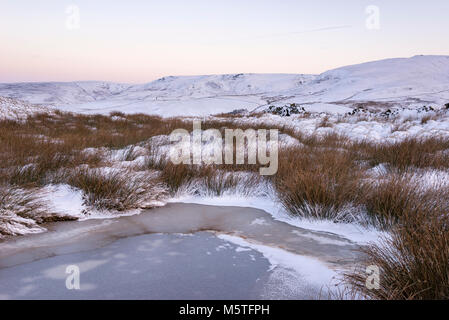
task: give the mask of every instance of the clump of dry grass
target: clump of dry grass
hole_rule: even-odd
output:
[[[216,196],[220,196],[229,191],[234,191],[238,190],[244,194],[250,193],[250,190],[254,190],[263,179],[262,177],[253,174],[245,175],[239,173],[241,172],[232,167],[227,170],[223,170],[227,167],[223,165],[200,165],[174,164],[170,161],[164,161],[159,158],[159,160],[149,159],[147,165],[152,169],[160,169],[159,179],[165,184],[172,195],[176,194],[180,190]]]
[[[345,275],[345,279],[354,290],[365,298],[394,300],[413,299],[429,300],[440,299],[445,300],[449,299],[449,221],[448,212],[437,209],[431,211],[427,210],[421,211],[419,207],[415,210],[408,210],[404,215],[400,224],[393,229],[390,236],[384,238],[381,244],[374,244],[361,249],[365,255],[363,266],[374,265],[380,268],[380,288],[369,290],[365,284],[366,278],[363,267]]]
[[[220,170],[216,167],[211,165],[190,165],[182,164],[176,165],[171,162],[167,162],[161,172],[159,177],[168,187],[171,193],[175,194],[182,186],[185,190],[190,188],[192,184],[196,184],[200,189],[202,187],[211,193],[218,196],[222,195],[227,189],[235,188],[238,183],[236,176],[231,173],[228,173]]]
[[[35,216],[42,211],[43,206],[39,201],[37,196],[34,190],[25,190],[10,186],[6,185],[0,185],[0,211],[3,213],[7,211],[12,211],[18,216],[26,218],[30,217]]]
[[[121,161],[134,161],[139,155],[139,154],[136,150],[136,146],[134,145],[132,145],[127,148],[126,148],[121,156],[120,162]]]
[[[345,136],[335,132],[330,132],[323,135],[309,135],[301,133],[296,132],[292,132],[291,136],[297,139],[303,144],[311,148],[320,148],[324,150],[332,151],[334,149],[344,149],[351,150],[353,147],[353,145],[349,139]]]
[[[321,128],[329,128],[333,127],[334,124],[330,120],[329,116],[325,116],[317,123],[316,128],[316,129]]]
[[[369,245],[361,249],[364,256],[361,267],[351,272],[345,274],[345,279],[351,288],[360,296],[371,299],[449,299],[449,188],[443,183],[432,188],[418,187],[412,175],[393,173],[382,181],[371,186],[367,191],[363,200],[372,219],[373,224],[389,231],[388,235],[383,237],[380,243]],[[369,290],[365,284],[367,277],[364,268],[373,265],[380,269],[380,289]]]
[[[169,161],[165,163],[165,164],[161,171],[159,178],[167,185],[169,190],[171,194],[175,194],[181,187],[191,182],[194,178],[199,176],[199,169],[197,166],[182,164],[176,165]]]
[[[432,121],[437,121],[440,117],[440,115],[436,114],[428,114],[430,115],[426,115],[421,118],[421,125],[427,124],[429,121],[434,120]]]
[[[395,119],[391,127],[391,133],[403,131],[407,131],[412,125],[411,121],[414,120],[411,118],[408,118],[404,119]]]
[[[330,219],[334,220],[339,218],[339,211],[355,199],[357,187],[361,177],[361,173],[350,154],[343,151],[329,150],[313,147],[292,147],[281,152],[278,174],[273,178],[278,197],[286,209],[292,214],[310,218]]]
[[[85,195],[85,204],[99,210],[125,211],[126,210],[151,207],[152,202],[160,198],[165,195],[164,191],[159,182],[155,177],[148,174],[129,171],[119,171],[115,170],[106,172],[100,169],[88,169],[84,168],[74,170],[67,181],[70,185],[82,190]]]
[[[225,172],[221,170],[218,170],[210,166],[202,170],[205,170],[201,175],[200,183],[203,184],[210,193],[215,196],[221,196],[227,191],[231,189],[235,189],[239,183],[239,177],[231,173]]]
[[[359,200],[361,204],[365,206],[368,216],[371,221],[371,224],[379,228],[387,230],[401,221],[406,214],[414,210],[426,211],[432,211],[435,206],[440,205],[444,205],[447,201],[447,207],[449,210],[449,198],[444,198],[441,192],[445,188],[437,189],[423,189],[416,185],[417,181],[412,181],[412,176],[408,174],[400,174],[391,173],[387,177],[377,180],[364,183],[361,188],[361,192]]]
[[[39,231],[41,230],[37,224],[37,221],[41,220],[42,216],[46,213],[46,209],[43,203],[39,199],[34,191],[35,190],[25,190],[6,185],[0,185],[0,238],[11,235],[21,235],[25,229],[33,231]]]
[[[417,168],[433,168],[440,169],[449,168],[449,153],[446,151],[449,150],[449,139],[434,137],[423,138],[411,137],[399,142],[393,143],[354,143],[353,149],[356,150],[367,157],[373,166],[383,163],[387,163],[402,171],[413,170]]]

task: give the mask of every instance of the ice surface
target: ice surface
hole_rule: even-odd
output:
[[[163,208],[155,209],[138,215],[105,220],[88,220],[77,222],[64,222],[49,224],[47,233],[12,239],[3,243],[0,255],[0,299],[181,299],[314,299],[334,285],[339,271],[352,267],[358,258],[357,244],[335,234],[306,230],[275,220],[265,211],[249,208],[208,206],[189,204],[170,204]],[[67,290],[65,286],[66,268],[70,265],[79,266],[81,273],[81,290]]]

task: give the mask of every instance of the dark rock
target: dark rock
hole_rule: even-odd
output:
[[[269,106],[267,110],[267,112],[281,116],[290,116],[294,114],[301,114],[306,112],[306,110],[302,107],[294,103],[291,103],[293,104],[282,106]]]
[[[226,114],[232,115],[235,115],[244,114],[248,112],[248,110],[246,109],[238,109],[234,110]]]
[[[390,109],[387,109],[387,110],[381,113],[380,114],[381,117],[387,118],[394,117],[398,115],[399,115],[399,110],[395,109],[394,110]]]
[[[351,111],[346,113],[346,115],[350,115],[350,116],[362,114],[367,114],[372,112],[363,107],[358,107],[356,108]]]
[[[431,106],[424,106],[422,107],[417,109],[418,114],[419,113],[426,112],[431,112],[436,110]]]

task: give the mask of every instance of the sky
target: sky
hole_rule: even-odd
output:
[[[187,0],[130,0],[126,1],[86,0],[0,0],[0,82],[59,81],[101,80],[128,83],[145,83],[164,76],[183,75],[246,73],[308,73],[317,74],[336,67],[393,57],[408,57],[420,54],[449,55],[448,27],[449,0],[339,0]]]

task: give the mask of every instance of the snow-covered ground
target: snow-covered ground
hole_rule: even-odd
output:
[[[4,97],[0,96],[0,120],[5,119],[23,119],[32,114],[42,112],[51,112],[51,109],[47,107],[38,105],[34,105],[30,103],[23,101],[11,98]]]
[[[144,113],[165,116],[201,116],[232,111],[238,109],[259,110],[269,105],[283,105],[289,103],[297,103],[305,107],[307,111],[318,112],[346,113],[350,108],[362,105],[377,108],[400,106],[413,108],[428,105],[440,107],[449,102],[449,56],[417,56],[410,58],[390,59],[343,67],[316,75],[290,74],[249,74],[165,77],[149,83],[138,85],[97,82],[46,83],[28,83],[0,84],[0,96],[23,100],[30,103],[54,106],[62,110],[86,113],[109,113],[113,111],[120,111],[126,113]]]
[[[399,108],[396,115],[389,117],[384,117],[379,113],[374,113],[366,115],[343,115],[323,113],[313,113],[308,118],[301,115],[293,115],[289,117],[281,117],[276,115],[266,114],[257,118],[249,117],[236,119],[237,123],[266,126],[281,127],[289,127],[296,131],[306,135],[323,136],[327,134],[336,133],[346,136],[352,140],[363,140],[382,143],[398,142],[411,137],[418,137],[422,138],[431,137],[449,137],[449,109],[444,109],[435,111],[421,112],[417,109],[409,109]],[[422,119],[426,117],[434,117],[424,121]],[[209,118],[203,118],[206,123]]]
[[[406,107],[428,105],[441,105],[449,101],[449,56],[415,56],[411,58],[400,58],[383,60],[348,66],[325,72],[306,84],[298,90],[288,90],[296,97],[292,100],[299,98],[303,100],[295,101],[304,104],[319,102],[350,106],[358,103],[366,103],[370,105],[382,107],[381,104],[392,104]]]

